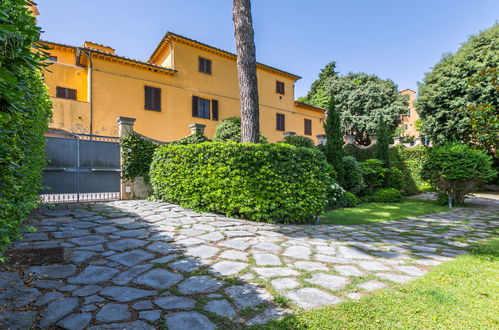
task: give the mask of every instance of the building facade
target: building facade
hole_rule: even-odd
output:
[[[420,133],[417,129],[416,122],[420,117],[416,110],[414,103],[416,96],[416,92],[410,89],[405,89],[400,92],[401,94],[409,96],[409,113],[401,116],[401,120],[402,134],[403,137],[418,138],[420,137]]]
[[[160,141],[172,141],[190,135],[189,123],[206,124],[205,135],[212,139],[218,123],[225,118],[240,115],[239,88],[237,76],[236,55],[168,31],[147,61],[141,61],[118,56],[113,48],[86,41],[82,47],[71,46],[47,41],[43,41],[49,48],[51,64],[45,73],[45,78],[54,107],[51,129],[80,133],[118,136],[116,118],[122,116],[136,119],[134,128],[138,133]],[[285,131],[309,137],[318,143],[317,135],[324,134],[323,123],[326,110],[294,101],[294,84],[300,77],[290,73],[259,63],[257,69],[260,110],[260,129],[270,142],[280,141]]]

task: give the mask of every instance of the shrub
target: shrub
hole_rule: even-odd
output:
[[[369,159],[362,162],[361,165],[364,181],[367,189],[366,194],[370,194],[374,192],[378,188],[382,187],[384,183],[385,179],[385,175],[387,171],[387,169],[383,167],[383,162],[377,159]]]
[[[402,198],[400,191],[394,188],[384,188],[386,189],[381,189],[374,192],[370,199],[371,202],[386,203],[396,202],[400,202]]]
[[[428,157],[428,152],[429,148],[423,145],[418,145],[411,148],[408,148],[402,145],[398,145],[389,149],[389,153],[391,165],[401,170],[404,176],[404,184],[401,192],[405,195],[413,195],[419,192],[427,185],[421,177],[422,168],[424,163]]]
[[[44,134],[47,130],[48,122],[51,112],[52,105],[44,84],[41,72],[45,58],[36,43],[39,39],[40,28],[36,26],[35,19],[26,7],[28,1],[18,0],[3,0],[0,5],[0,163],[0,252],[14,239],[20,236],[22,223],[32,209],[37,206],[39,199],[39,192],[42,187],[42,172],[46,164]]]
[[[184,145],[201,143],[205,142],[209,142],[212,141],[202,134],[198,132],[197,132],[181,139],[171,142],[170,141],[170,145]]]
[[[350,156],[354,157],[357,161],[361,162],[366,160],[368,159],[372,159],[376,158],[376,145],[365,148],[360,147],[355,144],[347,144],[343,146],[344,155],[346,156]]]
[[[329,167],[323,155],[315,149],[297,148],[284,144],[244,144],[231,142],[219,143],[209,143],[193,144],[185,146],[164,146],[157,149],[151,168],[151,181],[155,196],[166,201],[202,211],[222,213],[231,216],[243,217],[258,221],[291,223],[296,222],[311,222],[316,215],[320,214],[326,202],[326,193],[331,181],[329,174]]]
[[[347,191],[341,196],[339,205],[342,207],[348,208],[357,206],[359,202],[359,199],[353,194]]]
[[[158,146],[157,144],[140,136],[135,134],[131,134],[123,137],[120,140],[122,151],[122,173],[124,178],[131,179],[141,176],[148,182],[149,178],[150,165],[151,165],[154,152]]]
[[[289,144],[298,147],[314,148],[315,146],[313,140],[307,137],[295,135],[291,135],[289,136],[285,136],[281,142]]]
[[[362,168],[359,162],[356,161],[354,157],[348,156],[343,158],[343,164],[345,169],[344,178],[344,183],[343,187],[349,192],[354,194],[358,194],[362,190],[364,186],[364,182]]]
[[[334,209],[342,207],[340,204],[341,203],[341,199],[345,192],[345,191],[338,183],[334,182],[328,186],[327,193],[327,201],[326,208],[329,209]]]
[[[230,141],[237,142],[241,142],[241,121],[240,117],[228,117],[220,122],[217,126],[213,140],[215,142],[225,142]],[[268,140],[264,135],[260,134],[260,142],[265,144]]]
[[[423,166],[423,175],[425,179],[429,180],[439,193],[443,193],[452,198],[453,203],[458,204],[462,204],[467,196],[474,191],[483,183],[493,178],[496,174],[492,167],[492,158],[484,152],[459,143],[450,143],[443,146],[431,148],[428,159]]]
[[[390,185],[391,188],[394,188],[401,191],[404,186],[405,178],[404,174],[401,170],[396,167],[390,167],[388,173],[389,180],[388,181]]]

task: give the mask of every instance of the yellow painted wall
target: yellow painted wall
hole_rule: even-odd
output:
[[[50,123],[49,124],[49,128],[57,130],[62,130],[75,133],[89,133],[90,103],[52,97],[51,99],[54,105],[53,108],[53,115]]]
[[[222,119],[233,116],[239,116],[239,94],[236,63],[234,59],[220,56],[207,51],[184,44],[175,42],[173,49],[174,67],[177,72],[173,75],[151,71],[132,65],[126,64],[119,60],[108,56],[94,55],[92,62],[92,90],[93,134],[117,136],[118,132],[116,118],[120,116],[136,118],[134,130],[156,140],[169,141],[180,139],[190,134],[189,123],[206,124],[205,134],[212,139],[217,125]],[[281,140],[284,132],[276,130],[276,113],[285,114],[286,131],[292,131],[299,135],[304,135],[304,118],[312,119],[312,138],[317,142],[316,135],[324,133],[321,120],[324,113],[295,106],[293,89],[294,79],[289,77],[257,69],[260,104],[260,127],[262,132],[272,143]],[[53,73],[46,75],[46,81],[55,96],[55,85],[78,89],[78,100],[89,94],[86,88],[88,70],[55,64]],[[78,104],[83,102],[64,100],[54,106],[54,124],[57,128],[73,131],[81,125],[79,132],[89,133],[83,127],[89,124],[88,120],[89,116],[83,116],[87,107],[80,105],[70,108],[66,102]],[[215,99],[219,101],[219,121],[192,117],[192,95],[208,99]],[[144,109],[144,85],[161,88],[161,113]],[[212,75],[198,72],[198,56],[212,60]],[[285,96],[275,93],[276,79],[285,83]],[[171,66],[169,52],[165,52],[161,59],[167,66]]]

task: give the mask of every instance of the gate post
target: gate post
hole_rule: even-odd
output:
[[[116,120],[118,124],[118,134],[120,138],[129,135],[133,134],[133,127],[136,120],[135,118],[123,117],[119,116]],[[132,185],[131,181],[123,178],[121,173],[120,188],[120,200],[133,199]],[[123,163],[122,159],[122,155],[123,151],[120,142],[120,164]],[[122,171],[122,165],[120,165],[121,169]]]

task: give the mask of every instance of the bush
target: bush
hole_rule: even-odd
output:
[[[241,142],[241,121],[240,117],[228,117],[220,122],[217,126],[213,140],[215,142],[225,142],[230,141],[237,142]],[[265,144],[268,140],[264,135],[260,134],[260,142]]]
[[[297,148],[284,144],[244,144],[231,142],[219,143],[214,142],[179,146],[164,146],[157,149],[151,168],[151,181],[155,196],[166,201],[205,212],[213,212],[267,222],[300,223],[313,221],[315,216],[321,213],[326,202],[326,193],[331,181],[329,174],[329,167],[323,155],[315,149]]]
[[[189,135],[189,136],[183,138],[169,143],[171,145],[184,145],[201,143],[205,142],[209,142],[212,141],[202,134],[198,132],[197,133]]]
[[[334,209],[343,207],[340,203],[345,191],[338,183],[334,182],[328,186],[327,193],[327,199],[326,208],[329,209]]]
[[[376,158],[376,145],[365,148],[360,147],[355,144],[347,144],[343,146],[344,155],[346,156],[350,156],[354,157],[357,161],[362,162],[368,159],[372,159]]]
[[[341,207],[349,208],[357,206],[359,202],[359,199],[353,194],[347,191],[341,196],[340,201],[340,203]]]
[[[384,188],[386,189],[382,189],[378,190],[371,196],[370,201],[373,202],[383,203],[400,202],[402,198],[400,191],[394,188]]]
[[[429,148],[423,145],[418,145],[411,148],[408,148],[402,145],[398,145],[389,149],[389,153],[391,165],[401,170],[404,176],[404,183],[401,192],[405,195],[412,195],[416,194],[426,187],[427,183],[423,180],[421,176],[423,164],[424,164],[428,157],[428,152]]]
[[[297,147],[314,148],[315,146],[313,140],[307,137],[295,135],[291,135],[289,136],[285,136],[281,142],[289,144]]]
[[[344,176],[344,189],[353,194],[358,194],[363,189],[364,185],[363,173],[362,168],[359,162],[354,159],[356,158],[349,156],[343,158],[343,164],[345,169]]]
[[[404,186],[405,178],[404,174],[401,170],[396,167],[390,167],[388,173],[388,181],[390,185],[391,188],[394,188],[401,191]]]
[[[46,90],[41,72],[45,58],[36,43],[39,39],[40,28],[36,27],[35,19],[30,13],[26,6],[28,2],[21,0],[3,0],[0,5],[0,75],[0,252],[16,238],[20,236],[22,223],[32,209],[38,205],[40,191],[42,187],[42,172],[46,164],[44,134],[47,130],[52,104]]]
[[[383,162],[377,159],[369,159],[362,162],[361,165],[364,180],[367,190],[363,194],[371,194],[377,189],[383,186],[385,180],[385,176],[387,169],[383,167]]]
[[[458,205],[463,203],[465,198],[479,187],[482,183],[486,182],[494,177],[496,173],[492,168],[492,158],[484,152],[459,143],[451,143],[438,147],[433,147],[429,153],[429,157],[423,167],[423,172],[424,178],[430,181],[437,191],[451,197],[453,202]]]
[[[150,165],[151,165],[154,152],[158,146],[157,144],[140,136],[135,134],[131,134],[123,137],[120,140],[122,151],[122,173],[124,178],[131,179],[141,176],[148,182],[149,178]]]

